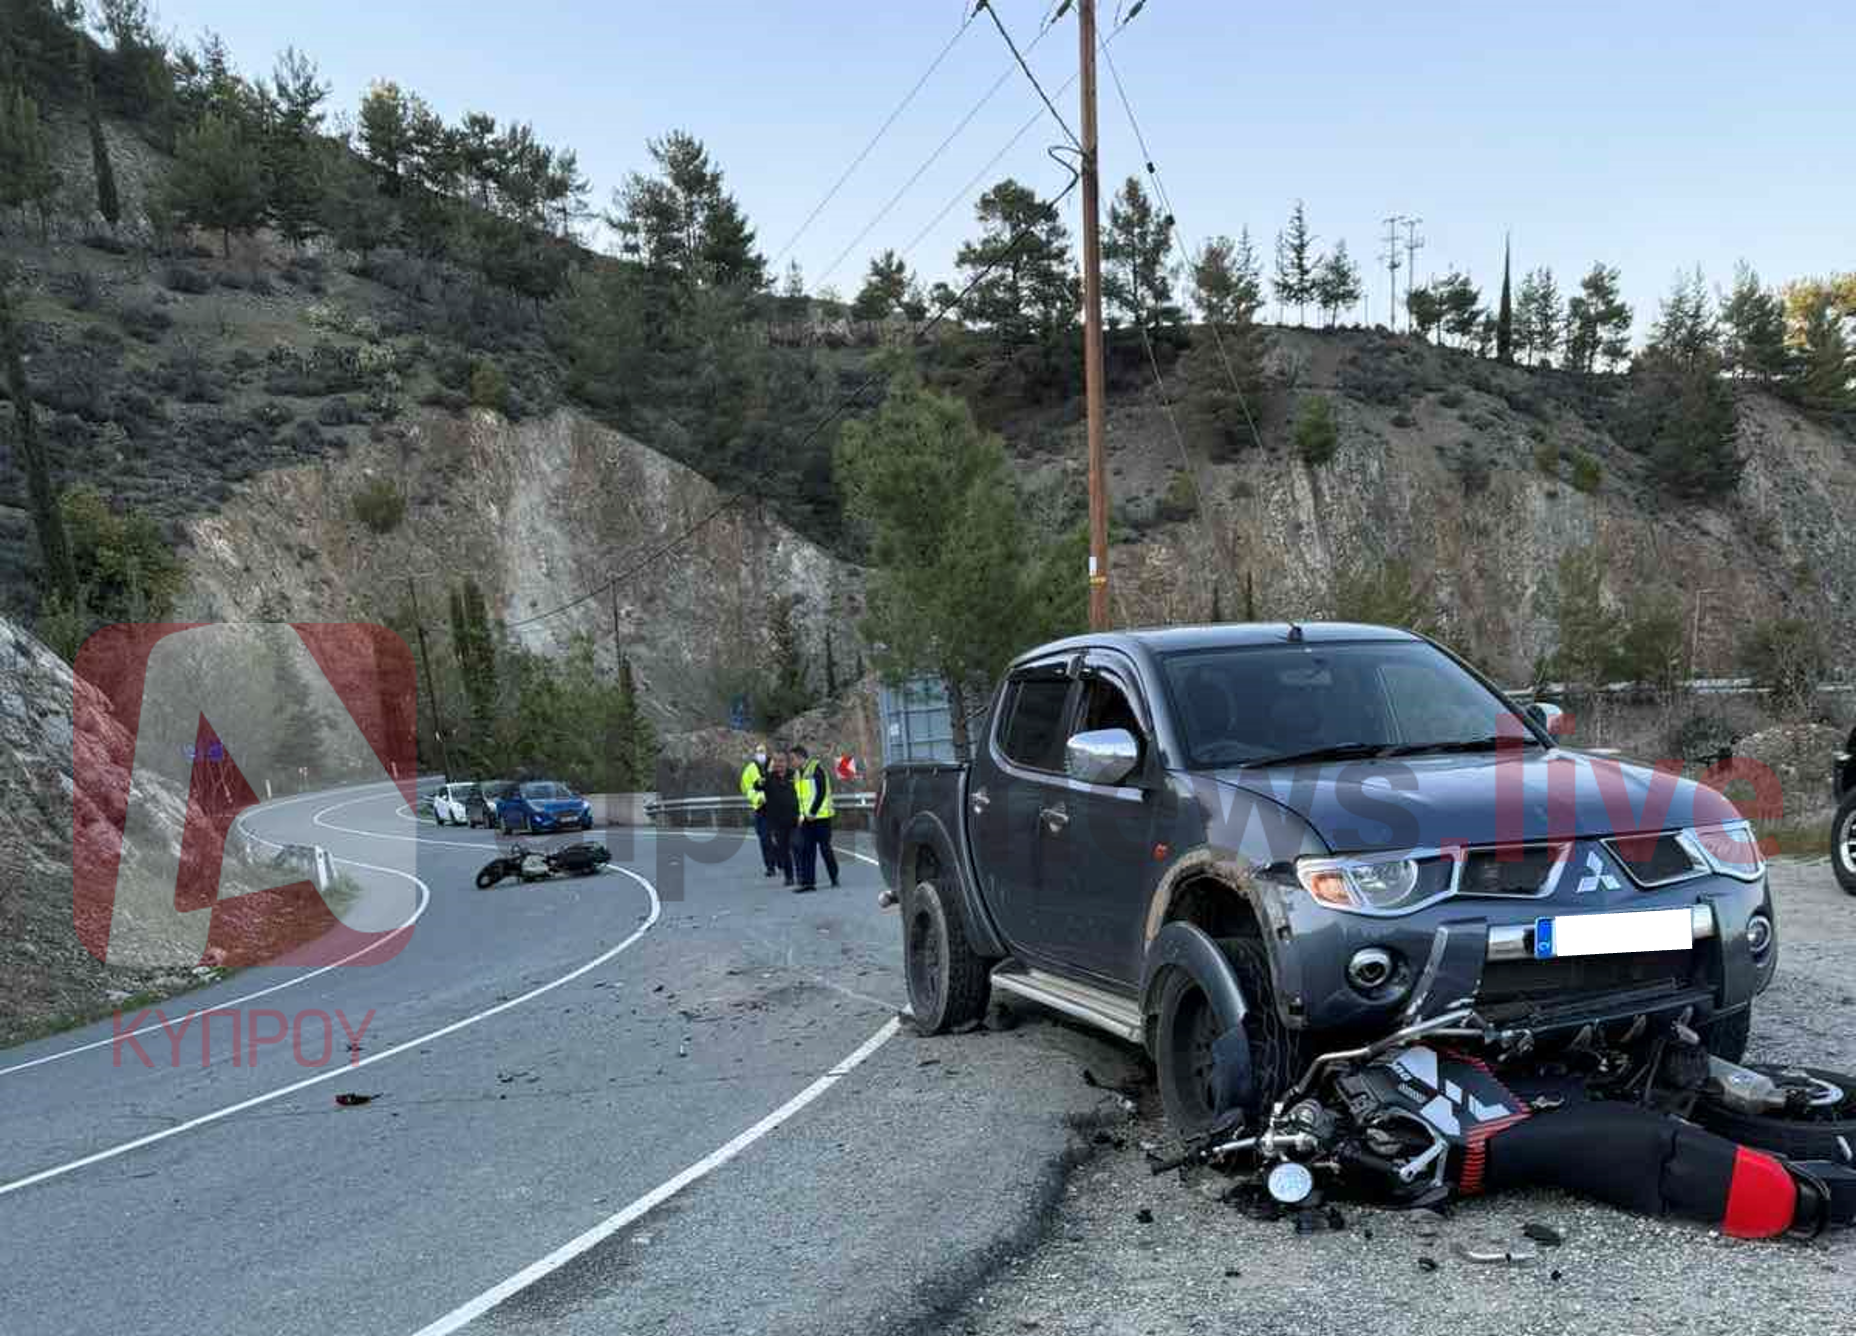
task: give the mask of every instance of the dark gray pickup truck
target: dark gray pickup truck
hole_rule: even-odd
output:
[[[1168,1115],[1182,1132],[1205,1126],[1218,1110],[1214,1050],[1239,1042],[1259,1100],[1291,1083],[1305,1054],[1366,1041],[1469,1001],[1485,1019],[1525,1028],[1546,1047],[1664,1017],[1691,1023],[1718,1055],[1737,1061],[1746,1049],[1752,1001],[1772,981],[1779,941],[1762,858],[1747,823],[1721,793],[1672,774],[1566,748],[1558,740],[1571,721],[1553,706],[1520,706],[1447,650],[1411,633],[1374,626],[1315,623],[1184,628],[1083,636],[1042,647],[1015,660],[997,691],[970,766],[911,763],[885,769],[875,815],[881,868],[901,900],[907,980],[916,1024],[934,1032],[979,1020],[995,990],[1028,998],[1143,1046],[1154,1059]]]

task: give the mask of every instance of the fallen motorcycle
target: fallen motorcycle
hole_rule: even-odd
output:
[[[478,889],[487,889],[507,878],[516,877],[525,883],[548,879],[553,876],[584,875],[595,872],[610,859],[606,845],[582,842],[551,850],[536,850],[519,843],[510,844],[499,857],[485,864],[475,878]]]
[[[1533,1059],[1531,1033],[1489,1025],[1467,1007],[1407,1027],[1368,1046],[1324,1054],[1248,1130],[1241,1098],[1180,1155],[1154,1163],[1155,1174],[1201,1162],[1232,1171],[1275,1210],[1311,1210],[1331,1194],[1416,1209],[1503,1188],[1549,1186],[1650,1215],[1675,1215],[1707,1222],[1734,1238],[1814,1237],[1828,1229],[1856,1225],[1856,1077],[1807,1067],[1744,1067],[1711,1055],[1684,1019],[1613,1045],[1594,1034],[1548,1061]],[[1213,1073],[1232,1092],[1244,1091],[1247,1072]]]

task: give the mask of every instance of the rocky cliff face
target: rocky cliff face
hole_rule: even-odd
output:
[[[449,592],[468,572],[522,645],[540,652],[563,651],[575,633],[588,633],[609,663],[615,627],[661,728],[681,730],[725,720],[730,669],[767,655],[769,620],[777,601],[792,600],[794,627],[808,661],[821,662],[828,627],[839,663],[852,662],[862,601],[860,573],[792,532],[752,501],[735,505],[697,473],[570,410],[513,425],[493,413],[419,414],[394,433],[311,465],[271,471],[242,484],[221,511],[189,525],[190,616],[306,620],[375,616],[401,605],[413,586],[428,633],[445,622]],[[399,487],[408,500],[405,518],[388,533],[376,533],[355,518],[354,497],[381,479]],[[625,573],[616,590],[587,596],[616,573]]]
[[[1194,441],[1189,449],[1202,507],[1193,518],[1157,524],[1154,508],[1183,463],[1164,410],[1153,393],[1113,409],[1109,433],[1112,494],[1119,514],[1140,527],[1139,540],[1114,549],[1119,618],[1132,624],[1205,618],[1217,582],[1224,617],[1242,617],[1244,572],[1250,572],[1260,617],[1316,617],[1331,609],[1335,576],[1350,563],[1404,559],[1435,592],[1455,640],[1499,675],[1518,682],[1553,647],[1557,561],[1569,549],[1598,542],[1608,555],[1607,599],[1648,598],[1678,609],[1694,632],[1698,672],[1731,672],[1738,643],[1751,623],[1781,614],[1815,619],[1846,659],[1856,643],[1856,440],[1756,390],[1741,395],[1739,448],[1747,463],[1737,495],[1715,506],[1675,505],[1645,476],[1643,458],[1621,447],[1579,412],[1565,379],[1364,335],[1284,331],[1281,349],[1297,361],[1301,385],[1262,430],[1271,447],[1208,463]],[[1331,397],[1340,421],[1338,450],[1327,464],[1309,466],[1288,449],[1287,409],[1313,392]],[[1570,485],[1575,450],[1597,461],[1600,471],[1594,491]],[[1081,442],[1045,469],[1079,470]]]
[[[22,628],[0,615],[0,1046],[26,1037],[44,1022],[80,1019],[137,994],[171,992],[199,981],[193,968],[136,969],[105,966],[83,946],[74,922],[73,850],[92,857],[104,847],[103,828],[123,816],[107,814],[73,784],[74,759],[81,754],[88,774],[113,776],[126,794],[126,771],[134,762],[134,740],[96,687],[74,678],[71,668]],[[162,854],[177,857],[189,798],[184,789],[154,779],[138,789],[124,825],[120,869],[125,882]],[[227,893],[237,893],[236,876],[224,884]]]

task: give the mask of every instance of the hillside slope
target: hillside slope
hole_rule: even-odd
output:
[[[1179,437],[1154,386],[1111,402],[1108,437],[1112,505],[1128,539],[1113,551],[1119,617],[1137,623],[1207,617],[1216,583],[1224,616],[1241,616],[1248,572],[1259,616],[1317,616],[1332,610],[1337,577],[1392,558],[1407,561],[1441,608],[1453,640],[1505,678],[1522,681],[1555,641],[1553,602],[1561,554],[1596,542],[1608,556],[1607,600],[1650,599],[1679,610],[1695,635],[1697,671],[1728,672],[1751,624],[1781,614],[1819,623],[1845,662],[1856,641],[1856,439],[1755,389],[1740,392],[1738,449],[1748,461],[1737,492],[1719,505],[1677,504],[1659,491],[1640,456],[1617,444],[1575,379],[1554,372],[1509,368],[1381,332],[1280,330],[1276,360],[1292,364],[1298,385],[1261,406],[1264,446],[1217,457],[1198,440],[1182,407],[1184,388],[1177,376],[1164,381]],[[1329,396],[1339,415],[1339,446],[1330,462],[1310,466],[1287,447],[1290,417],[1302,397]],[[1072,426],[1054,437],[1060,454],[1026,452],[1028,466],[1081,488],[1082,433]],[[1167,518],[1163,503],[1186,465],[1189,460],[1201,509],[1189,518]],[[1600,470],[1592,491],[1572,485],[1575,451],[1596,459]]]
[[[189,521],[187,616],[233,619],[280,615],[299,622],[364,614],[384,618],[407,602],[413,584],[429,631],[442,627],[449,591],[468,573],[478,581],[493,612],[506,619],[517,642],[539,653],[560,653],[577,632],[592,636],[600,659],[610,664],[615,626],[660,729],[684,729],[726,718],[729,668],[764,657],[769,609],[780,599],[793,599],[795,628],[808,659],[822,659],[827,627],[844,664],[856,653],[861,576],[749,503],[725,511],[659,559],[652,556],[716,509],[722,495],[709,481],[646,447],[565,409],[516,424],[488,411],[411,413],[384,441],[365,440],[316,464],[265,471],[240,485],[215,513]],[[409,502],[404,519],[388,533],[375,533],[355,518],[352,499],[378,478],[402,485]],[[614,593],[581,598],[617,571],[638,568]],[[558,615],[524,621],[572,603]]]

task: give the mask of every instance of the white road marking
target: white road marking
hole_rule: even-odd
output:
[[[419,899],[412,913],[404,923],[346,956],[286,980],[206,1008],[197,1008],[181,1018],[170,1018],[164,1023],[170,1025],[180,1020],[184,1029],[187,1020],[209,1010],[230,1009],[311,980],[335,968],[341,967],[388,944],[413,927],[431,903],[431,897],[426,884],[413,877],[419,891]],[[127,1039],[163,1029],[163,1022],[156,1022],[99,1040],[67,1048],[27,1061],[0,1068],[0,1078],[115,1044]],[[397,876],[407,875],[400,871],[345,858],[332,858],[336,864]],[[268,804],[266,809],[323,798],[327,794],[313,794]],[[271,847],[282,847],[253,833],[250,838]],[[331,806],[345,806],[364,799],[351,799]]]
[[[659,919],[662,904],[651,881],[628,869],[607,864],[610,868],[643,886],[650,900],[650,912],[642,924],[625,940],[569,972],[520,995],[372,1055],[161,1130],[0,1185],[0,1197],[165,1140],[333,1079],[349,1077],[357,1069],[403,1054],[519,1006],[556,989],[601,966],[637,942]],[[411,877],[423,889],[429,890],[417,877]]]
[[[414,1336],[448,1336],[608,1238],[734,1158],[815,1101],[878,1050],[899,1031],[900,1020],[892,1017],[858,1048],[798,1094],[727,1143],[620,1210],[537,1261],[419,1330]]]

